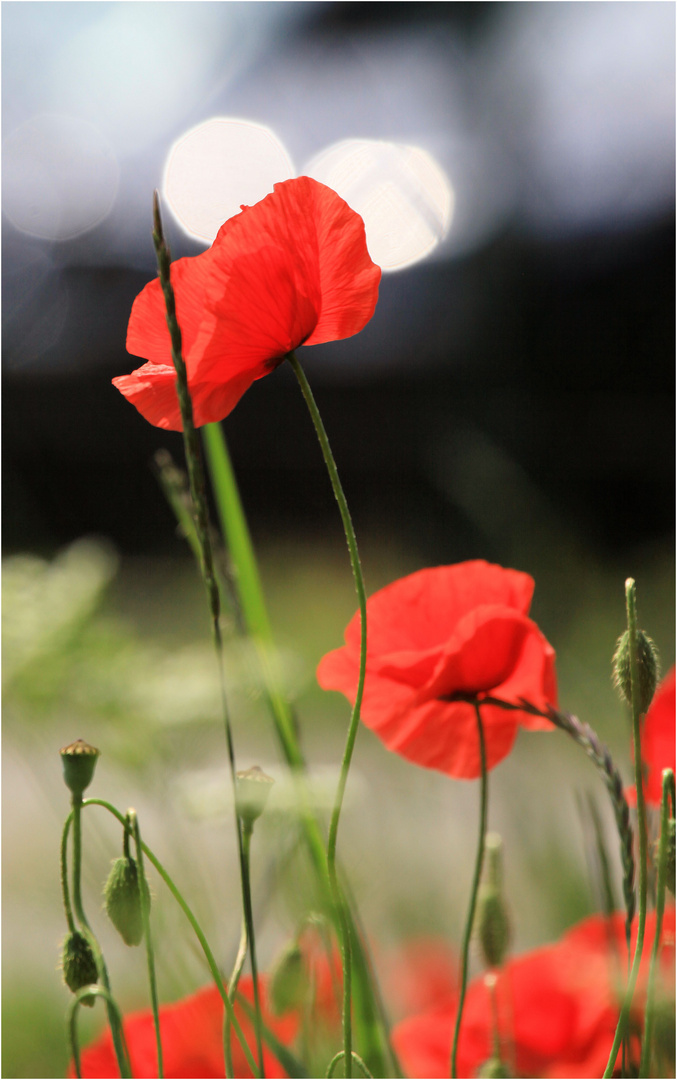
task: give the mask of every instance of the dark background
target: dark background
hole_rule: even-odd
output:
[[[354,4],[248,5],[292,12],[283,34],[259,47],[251,77],[280,55],[299,56],[320,46],[330,56],[347,50],[369,62],[369,50],[383,41],[450,41],[449,64],[461,78],[460,106],[440,97],[433,126],[444,134],[444,123],[480,135],[486,154],[500,144],[512,196],[490,228],[459,251],[383,277],[378,311],[365,331],[352,341],[301,351],[329,431],[357,523],[415,539],[431,563],[473,555],[506,556],[505,531],[534,526],[513,515],[510,484],[491,494],[502,535],[490,535],[473,510],[473,488],[492,485],[498,470],[515,471],[602,555],[670,534],[673,525],[674,215],[671,186],[674,127],[652,51],[669,20],[666,4]],[[180,439],[149,427],[109,384],[112,377],[136,366],[123,347],[132,299],[154,272],[145,209],[153,181],[148,159],[125,158],[116,214],[133,204],[140,223],[134,251],[106,260],[106,225],[62,243],[32,237],[4,222],[4,549],[52,550],[85,533],[104,533],[125,553],[174,551],[171,522],[148,465],[155,447],[167,446],[180,457]],[[254,531],[272,536],[322,528],[335,511],[308,420],[287,371],[254,385],[225,426]],[[559,36],[585,50],[611,51],[596,77],[615,71],[616,81],[598,86],[608,109],[610,160],[596,147],[589,184],[598,201],[571,210],[539,164],[536,118],[544,88],[529,87],[529,61],[490,93],[482,77],[492,56],[494,77],[520,49],[556,53]],[[232,86],[194,103],[177,130],[210,115],[241,111],[248,75],[244,70]],[[580,75],[574,48],[558,88],[585,117],[597,110],[594,77],[570,87]],[[5,79],[5,131],[30,111],[30,75],[19,78],[11,61]],[[30,35],[25,7],[59,9],[67,5],[25,5],[6,3],[3,48],[10,61]],[[657,160],[635,145],[637,118],[623,137],[623,115],[631,106],[653,133]],[[638,19],[645,29],[636,70],[612,49],[635,32]],[[366,89],[364,130],[348,130],[335,101],[337,135],[376,135]],[[170,220],[175,256],[197,250]],[[108,5],[77,5],[85,22],[104,17]],[[156,169],[169,140],[156,139]],[[608,23],[606,41],[601,34],[591,15]],[[259,104],[249,118],[269,123]],[[401,136],[412,139],[410,117]],[[656,188],[659,167],[668,179]],[[640,86],[646,100],[629,97]],[[387,86],[381,106],[388,118]]]

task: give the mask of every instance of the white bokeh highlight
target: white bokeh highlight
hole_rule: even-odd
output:
[[[3,169],[3,212],[16,228],[30,235],[52,241],[70,240],[91,229],[105,219],[113,207],[118,190],[119,165],[111,145],[97,127],[87,121],[68,115],[45,113],[32,117],[8,135],[2,145]]]
[[[189,235],[211,244],[223,222],[238,213],[242,205],[253,205],[273,190],[274,184],[294,176],[293,166],[285,148],[270,129],[258,124],[230,118],[213,118],[197,126],[180,137],[171,148],[165,168],[162,188],[165,199],[177,221]]]
[[[421,148],[381,141],[349,139],[332,145],[315,156],[305,167],[305,173],[335,190],[364,220],[368,247],[371,258],[385,271],[401,270],[425,258],[440,242],[449,230],[454,210],[454,193],[446,174],[430,154]]]

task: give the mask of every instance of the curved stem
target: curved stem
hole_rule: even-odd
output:
[[[150,927],[149,896],[143,862],[143,852],[138,819],[134,810],[129,810],[127,816],[132,830],[135,843],[137,870],[137,878],[139,887],[142,921],[146,948],[147,964],[156,1042],[158,1078],[162,1079],[164,1075],[163,1066],[163,1054],[160,1029],[159,1010],[153,947]],[[125,827],[123,844],[129,845],[129,832]]]
[[[256,953],[251,892],[250,863],[250,848],[253,826],[252,822],[242,822],[243,872],[243,892],[245,919],[252,973],[255,1015],[255,1028],[260,1072],[261,1078],[265,1077],[262,1036],[262,1020],[259,981]]]
[[[334,1074],[335,1069],[340,1060],[344,1060],[344,1051],[339,1051],[331,1060],[327,1069],[326,1076],[326,1080],[331,1080]],[[369,1080],[373,1080],[372,1075],[362,1058],[357,1053],[353,1051],[352,1056],[353,1061],[357,1063],[363,1074],[363,1076]]]
[[[480,817],[478,843],[474,872],[462,946],[461,986],[452,1044],[451,1063],[451,1077],[456,1078],[457,1071],[458,1044],[467,985],[470,942],[474,922],[476,905],[483,863],[487,822],[488,785],[485,740],[479,702],[474,702],[479,742],[481,777],[480,800]]]
[[[606,1069],[603,1076],[607,1078],[613,1076],[617,1055],[621,1042],[627,1031],[634,992],[643,950],[647,902],[647,832],[641,745],[641,725],[637,643],[636,598],[635,581],[629,577],[626,582],[626,605],[629,642],[635,778],[637,803],[639,859],[638,876],[638,924],[634,955],[626,991]]]
[[[243,918],[240,942],[233,970],[228,985],[228,994],[230,1001],[234,1004],[237,989],[247,955],[248,947],[246,922]],[[230,1014],[226,1010],[224,1014],[223,1035],[225,1069],[226,1079],[231,1080],[234,1076],[231,1042],[231,1029]]]
[[[112,999],[110,982],[106,965],[100,945],[90,926],[83,908],[81,893],[82,838],[81,823],[81,810],[84,804],[81,796],[73,794],[71,813],[65,824],[63,844],[67,842],[68,829],[72,821],[73,835],[73,906],[75,914],[94,953],[100,980],[108,994],[106,998],[106,1006],[116,1058],[121,1077],[132,1076],[128,1059],[123,1043],[122,1030],[117,1007],[113,1008],[110,1003]]]
[[[674,772],[666,769],[663,773],[657,877],[656,914],[656,924],[649,971],[645,1012],[645,1020],[639,1077],[649,1076],[651,1056],[654,1015],[654,999],[655,981],[665,904],[668,853],[669,808],[670,788],[674,781]]]
[[[68,856],[67,852],[68,844],[68,837],[73,816],[71,812],[67,819],[62,832],[60,855],[61,881],[64,909],[70,933],[74,933],[76,929],[70,898],[68,882]]]
[[[215,982],[218,991],[230,1016],[231,1022],[253,1075],[257,1076],[257,1066],[233,1009],[222,981],[218,966],[204,934],[194,914],[171,877],[146,843],[142,841],[141,849],[161,877],[188,920],[202,949]],[[101,806],[114,816],[125,828],[129,827],[124,815],[107,801],[95,798],[83,799],[83,807],[94,805]]]
[[[313,422],[323,455],[344,527],[359,604],[361,629],[359,674],[355,698],[345,745],[330,826],[327,848],[328,871],[341,928],[344,985],[343,1006],[343,1022],[345,1065],[345,1076],[349,1078],[352,1074],[351,986],[352,973],[350,931],[336,871],[336,850],[338,829],[343,800],[359,722],[366,670],[367,650],[367,618],[366,595],[355,534],[348,507],[325,429],[307,378],[295,354],[291,352],[287,357],[294,371]]]
[[[82,1080],[81,1064],[77,1034],[77,1026],[76,1022],[78,1011],[84,999],[96,996],[103,997],[108,1007],[114,1012],[117,1021],[122,1031],[122,1018],[118,1008],[111,994],[106,988],[96,985],[81,988],[77,993],[69,1008],[68,1017],[68,1025],[70,1041],[77,1080]],[[131,1078],[131,1068],[128,1074]],[[125,1052],[128,1052],[125,1045]]]
[[[332,919],[340,936],[341,931],[329,879],[324,838],[308,792],[305,759],[300,746],[294,717],[280,684],[278,659],[267,613],[258,566],[221,423],[211,424],[202,429],[218,514],[233,563],[236,589],[243,617],[242,622],[256,648],[264,681],[266,698],[284,757],[290,767],[297,791],[300,823],[314,870],[323,895],[332,907]],[[402,1076],[401,1070],[390,1041],[389,1026],[381,1001],[376,980],[357,916],[354,902],[346,895],[346,917],[350,926],[354,975],[353,998],[355,1009],[354,1027],[359,1031],[362,1052],[374,1074]]]

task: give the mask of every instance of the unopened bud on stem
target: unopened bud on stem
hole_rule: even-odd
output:
[[[639,711],[643,716],[647,711],[654,696],[659,674],[659,657],[657,647],[651,638],[642,630],[636,630],[637,654],[637,669],[639,700]],[[632,694],[630,644],[629,630],[625,630],[619,639],[613,659],[613,680],[622,697],[628,704],[632,706]]]
[[[478,934],[483,958],[488,967],[500,967],[507,953],[510,939],[510,926],[507,908],[503,897],[502,876],[502,839],[497,833],[489,833],[486,838],[485,849],[487,860],[487,869],[485,881],[480,888],[478,896],[477,924]]]
[[[64,941],[62,953],[62,966],[64,981],[71,991],[75,993],[83,987],[98,983],[98,974],[96,962],[92,949],[84,935],[76,930],[69,934]],[[96,999],[91,995],[82,998],[82,1004],[89,1007],[93,1007]]]

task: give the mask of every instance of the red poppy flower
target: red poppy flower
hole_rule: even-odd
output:
[[[171,274],[196,427],[225,418],[253,382],[273,370],[290,351],[303,344],[315,344],[346,338],[359,332],[375,312],[381,271],[368,255],[363,220],[334,191],[311,178],[301,177],[275,185],[273,193],[224,223],[208,252],[171,263]],[[131,374],[113,379],[113,383],[152,424],[169,430],[182,430],[162,290],[157,277],[135,299],[128,328],[127,350],[149,361]]]
[[[616,914],[609,920],[594,915],[573,928],[559,942],[535,950],[509,961],[498,975],[496,998],[502,1057],[515,1077],[585,1077],[602,1076],[613,1041],[627,968],[623,914]],[[447,1004],[401,1022],[393,1031],[393,1043],[409,1077],[448,1077],[456,1005]],[[459,1042],[458,1076],[473,1077],[493,1053],[493,1011],[484,976],[472,981],[468,989]],[[662,994],[670,993],[674,982],[674,907],[665,912],[662,955]],[[641,1024],[649,955],[655,931],[655,913],[647,918],[644,954],[633,1009],[633,1019]],[[635,919],[633,948],[637,923]]]
[[[223,1049],[223,1028],[224,1006],[216,987],[211,985],[180,1001],[160,1007],[160,1025],[163,1048],[164,1075],[168,1078],[212,1078],[225,1076]],[[154,1024],[151,1010],[147,1009],[124,1017],[123,1025],[131,1062],[133,1076],[150,1078],[158,1076]],[[111,1078],[119,1076],[110,1029],[102,1036],[81,1054],[82,1077]],[[291,1014],[280,1019],[273,1018],[265,1008],[265,981],[261,981],[264,997],[264,1021],[283,1043],[289,1044],[295,1036],[298,1025],[297,1018]],[[252,1077],[237,1035],[231,1033],[234,1072],[237,1077]],[[253,1026],[236,1003],[236,1014],[254,1058],[256,1054]],[[287,1075],[277,1060],[263,1045],[266,1077],[283,1077]],[[247,1000],[253,1001],[252,978],[246,977],[240,981],[240,991]],[[72,1062],[68,1075],[76,1076]]]
[[[676,690],[675,669],[674,665],[659,686],[644,719],[641,732],[641,744],[642,760],[645,771],[644,791],[646,803],[660,807],[662,796],[662,771],[667,768],[676,769],[676,735],[675,728],[676,706]],[[636,790],[634,784],[626,793],[632,805],[636,804]]]
[[[539,708],[556,703],[554,652],[534,622],[527,617],[535,584],[531,576],[479,560],[420,571],[393,583],[371,597],[368,602],[368,660],[361,718],[390,749],[419,764],[463,779],[480,775],[480,756],[474,706],[452,698],[490,694],[515,703],[523,696]],[[354,701],[359,674],[360,622],[358,613],[347,627],[344,646],[324,656],[316,675],[322,688],[338,690]],[[488,769],[494,766],[510,752],[519,725],[532,730],[553,728],[547,720],[485,704],[481,710],[485,736]]]

